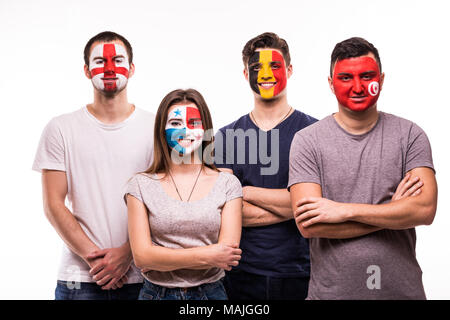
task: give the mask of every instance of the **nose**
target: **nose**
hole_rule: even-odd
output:
[[[105,72],[115,72],[115,65],[113,61],[111,60],[113,59],[107,59],[106,63],[105,61],[105,66],[104,68]]]
[[[269,65],[268,64],[264,64],[262,67],[261,74],[260,78],[265,81],[273,79],[273,74],[271,69]]]
[[[363,92],[363,86],[361,82],[357,77],[354,81],[353,88],[353,92],[359,94]]]

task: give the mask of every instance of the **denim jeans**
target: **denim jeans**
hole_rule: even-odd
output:
[[[303,300],[307,297],[309,281],[309,277],[293,278],[279,278],[254,274],[242,271],[243,270],[233,270],[225,274],[224,283],[229,300]]]
[[[126,284],[121,288],[113,290],[102,290],[100,286],[95,283],[88,283],[86,282],[76,283],[58,280],[56,289],[55,290],[55,300],[137,300],[141,289],[143,285],[142,283],[132,284]]]
[[[227,296],[223,284],[222,279],[212,283],[203,284],[195,287],[185,288],[168,288],[154,284],[144,278],[144,284],[139,295],[139,300],[227,300]]]

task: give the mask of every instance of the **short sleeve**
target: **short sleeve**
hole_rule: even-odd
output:
[[[308,141],[308,137],[304,136],[302,130],[295,134],[295,135],[291,145],[289,157],[289,175],[288,190],[293,185],[299,183],[315,183],[320,184],[320,172],[317,159],[316,158],[316,151],[312,142]]]
[[[230,173],[223,173],[221,174],[226,174],[228,179],[226,185],[226,202],[228,202],[234,199],[241,197],[243,197],[242,186],[240,182],[237,177]]]
[[[66,171],[65,160],[65,152],[64,141],[62,133],[58,124],[57,118],[53,118],[47,125],[44,129],[40,139],[32,169],[41,173],[43,169]]]
[[[124,198],[125,203],[127,203],[126,196],[129,194],[136,198],[142,202],[143,202],[143,199],[139,182],[137,175],[130,179],[130,180],[127,184],[125,189]]]
[[[431,146],[428,138],[425,132],[417,125],[413,123],[410,130],[409,134],[408,143],[406,154],[406,164],[405,168],[406,172],[418,167],[428,167],[435,171],[433,163]]]
[[[226,136],[222,130],[219,130],[216,134],[214,140],[214,163],[216,167],[221,168],[225,168],[233,170],[233,164],[232,166],[233,161],[227,161],[227,155],[226,151],[228,147],[227,148],[227,143]],[[233,147],[232,145],[229,147]]]

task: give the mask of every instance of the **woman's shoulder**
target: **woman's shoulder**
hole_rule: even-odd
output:
[[[233,174],[228,172],[222,171],[220,171],[219,174],[219,179],[220,177],[224,185],[228,188],[241,187],[241,184],[238,178]]]
[[[153,186],[157,184],[155,183],[159,183],[160,178],[161,179],[160,175],[156,174],[152,174],[143,172],[142,173],[138,173],[133,176],[130,180],[129,183],[135,183],[142,187],[143,186]]]

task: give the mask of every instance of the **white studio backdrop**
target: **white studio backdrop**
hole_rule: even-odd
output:
[[[335,44],[352,36],[363,36],[378,48],[386,78],[378,104],[380,110],[402,116],[419,124],[427,133],[431,142],[439,187],[439,203],[436,218],[433,225],[417,227],[417,257],[422,268],[426,293],[429,299],[450,299],[449,280],[450,256],[447,237],[450,219],[450,183],[448,142],[449,112],[448,85],[450,44],[448,38],[450,5],[445,1],[359,1],[286,1],[193,1],[40,1],[0,0],[1,63],[0,98],[2,119],[0,168],[1,172],[0,231],[1,256],[0,273],[0,299],[53,299],[62,242],[43,214],[40,174],[30,170],[41,132],[52,117],[75,110],[92,101],[92,85],[83,72],[83,50],[86,42],[97,33],[108,29],[124,35],[133,45],[136,72],[128,85],[129,101],[146,110],[155,112],[162,98],[172,89],[193,87],[203,93],[212,113],[215,130],[252,110],[252,93],[242,74],[241,50],[249,39],[265,31],[276,32],[289,43],[294,72],[288,83],[288,102],[298,109],[320,119],[337,110],[337,102],[328,87],[329,59]]]

